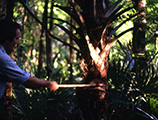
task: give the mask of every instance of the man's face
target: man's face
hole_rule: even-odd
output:
[[[8,54],[9,54],[14,51],[18,44],[20,44],[20,40],[21,34],[20,29],[17,29],[16,31],[16,35],[13,40],[12,42],[8,42],[7,45],[7,49],[6,50]]]

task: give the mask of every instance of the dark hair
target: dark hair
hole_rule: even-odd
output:
[[[15,23],[12,19],[6,18],[2,19],[0,21],[0,44],[3,44],[6,40],[13,41],[13,40],[16,35],[16,31],[19,27],[20,30],[20,26],[16,21]]]

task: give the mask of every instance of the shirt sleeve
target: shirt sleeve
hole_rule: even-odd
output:
[[[1,56],[0,61],[0,68],[1,74],[2,72],[4,76],[10,79],[6,79],[4,80],[8,82],[12,82],[16,83],[21,84],[28,80],[30,76],[30,73],[26,71],[24,71],[18,66],[17,66],[12,58],[9,57],[11,56],[6,55],[4,57],[3,55],[3,59]]]

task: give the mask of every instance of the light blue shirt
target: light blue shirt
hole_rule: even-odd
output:
[[[4,93],[4,90],[5,92],[7,82],[11,82],[15,83],[20,84],[24,83],[30,76],[30,73],[26,71],[23,71],[20,67],[16,65],[14,60],[7,54],[3,46],[0,43],[0,99]]]

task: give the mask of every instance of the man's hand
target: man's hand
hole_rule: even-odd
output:
[[[50,91],[54,91],[58,89],[59,87],[57,82],[55,81],[48,81],[42,80],[38,78],[34,77],[30,77],[24,84],[26,87],[33,88],[38,88],[45,87],[49,89]]]
[[[59,87],[57,82],[53,81],[49,81],[49,83],[48,87],[50,91],[54,91],[58,89]]]

